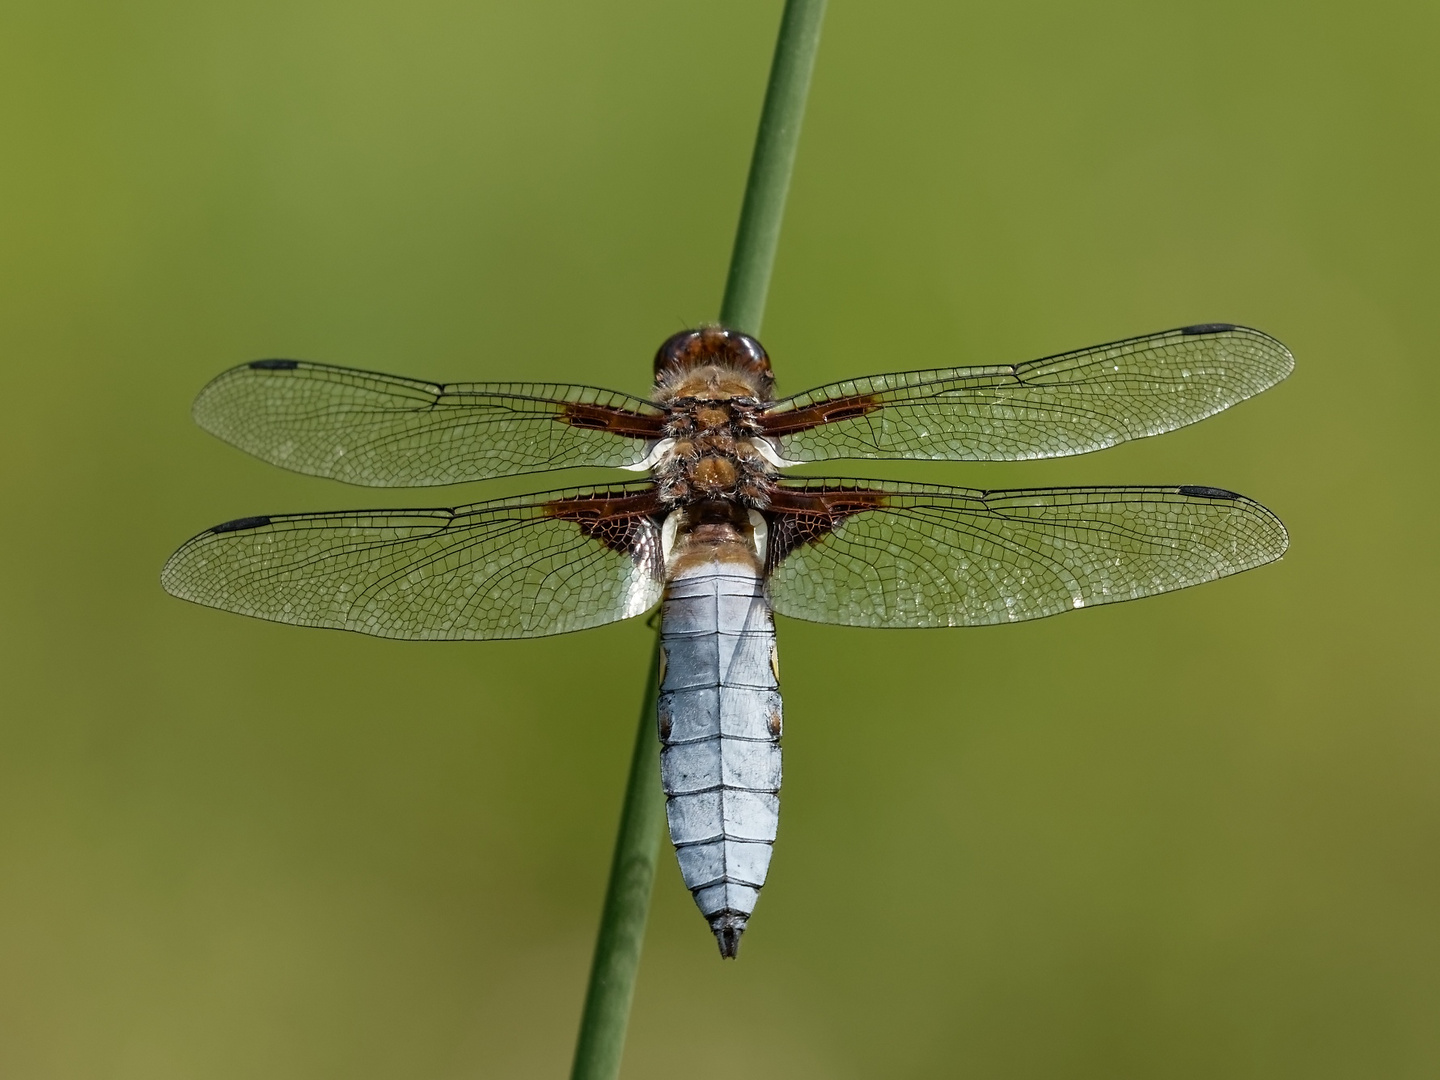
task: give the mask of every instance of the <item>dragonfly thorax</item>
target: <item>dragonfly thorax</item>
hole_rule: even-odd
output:
[[[753,440],[726,437],[716,439],[680,440],[655,463],[653,474],[657,484],[659,500],[667,507],[686,506],[699,502],[722,501],[738,507],[765,508],[769,503],[775,470]]]
[[[678,333],[663,343],[656,355],[654,401],[664,409],[663,434],[652,465],[660,499],[667,507],[686,506],[698,501],[724,501],[741,507],[764,508],[769,502],[768,492],[775,475],[778,454],[764,435],[760,415],[773,398],[773,381],[768,356],[758,341],[741,332],[718,327],[705,327]]]
[[[664,449],[653,466],[661,500],[668,505],[687,505],[698,500],[721,500],[744,506],[763,508],[769,502],[768,491],[776,471],[769,458],[776,456],[762,434],[758,417],[762,405],[752,396],[728,397],[713,392],[730,383],[746,388],[743,372],[725,372],[711,365],[693,373],[690,382],[706,381],[704,386],[683,386],[687,393],[665,402]]]

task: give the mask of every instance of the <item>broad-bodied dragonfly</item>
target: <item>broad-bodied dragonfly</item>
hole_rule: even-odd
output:
[[[163,567],[164,588],[190,601],[279,622],[427,640],[528,638],[575,631],[641,615],[661,603],[662,674],[657,718],[669,828],[685,881],[726,957],[733,957],[765,880],[777,829],[782,715],[773,613],[816,622],[888,628],[975,626],[1019,621],[1183,588],[1256,567],[1284,554],[1288,534],[1274,513],[1240,494],[1209,486],[1037,488],[999,491],[850,479],[781,479],[786,466],[842,458],[996,461],[1074,455],[1175,429],[1212,415],[1279,382],[1294,366],[1288,349],[1261,331],[1206,323],[1020,363],[912,371],[848,380],[777,400],[768,354],[753,336],[711,326],[672,335],[657,352],[649,399],[583,386],[530,383],[437,383],[295,360],[260,360],[226,371],[201,391],[193,410],[201,427],[265,461],[300,472],[368,486],[433,486],[586,465],[649,473],[649,479],[601,488],[574,488],[442,509],[369,510],[245,517],[218,525],[187,541]]]

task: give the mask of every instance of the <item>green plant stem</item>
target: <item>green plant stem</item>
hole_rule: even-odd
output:
[[[657,639],[642,709],[572,1071],[572,1080],[613,1080],[618,1076],[658,855],[663,806],[655,722],[659,683],[660,651]],[[755,334],[761,323],[826,0],[786,0],[747,184],[720,316],[721,324]]]
[[[825,0],[786,0],[749,173],[720,315],[722,325],[757,335],[761,325],[825,8]]]
[[[655,724],[659,678],[660,653],[658,639],[653,654],[631,761],[629,777],[593,961],[572,1074],[573,1080],[611,1080],[618,1075],[641,950],[658,854],[664,802],[661,788]]]

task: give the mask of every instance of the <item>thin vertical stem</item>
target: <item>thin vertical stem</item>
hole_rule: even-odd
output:
[[[767,295],[825,8],[825,0],[786,0],[749,174],[720,316],[721,324],[758,336],[763,318]]]
[[[629,777],[593,961],[572,1074],[573,1080],[610,1080],[618,1076],[651,895],[664,814],[655,723],[659,680],[660,654],[658,639],[653,654],[631,761]]]
[[[655,722],[659,685],[660,651],[657,639],[632,756],[631,766],[572,1071],[572,1080],[614,1080],[618,1075],[650,901],[664,813]],[[747,184],[720,316],[722,324],[754,334],[759,332],[826,0],[786,0]]]

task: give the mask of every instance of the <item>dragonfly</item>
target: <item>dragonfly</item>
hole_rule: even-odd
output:
[[[669,832],[685,882],[726,958],[733,958],[766,879],[778,827],[783,719],[774,616],[877,629],[1007,624],[1182,589],[1269,563],[1285,553],[1289,535],[1275,514],[1246,496],[1213,486],[1042,487],[1006,490],[781,475],[791,466],[837,459],[914,459],[979,462],[1071,456],[1184,427],[1261,392],[1290,374],[1294,357],[1277,339],[1243,325],[1192,325],[1025,362],[918,370],[857,378],[777,399],[769,354],[754,336],[717,325],[682,331],[659,346],[648,399],[586,386],[533,383],[438,383],[291,359],[261,359],[225,371],[201,391],[192,410],[200,426],[255,457],[303,473],[371,487],[445,485],[583,466],[626,469],[642,477],[602,487],[572,488],[437,509],[389,509],[245,516],[210,528],[181,545],[161,571],[164,589],[191,602],[283,623],[421,640],[534,638],[592,628],[660,609],[661,675],[656,719]]]

